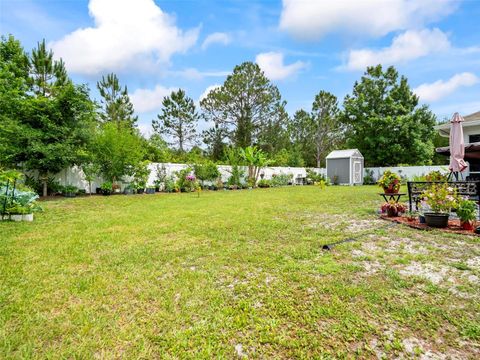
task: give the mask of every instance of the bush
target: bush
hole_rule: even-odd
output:
[[[432,171],[428,173],[425,177],[426,181],[433,182],[444,181],[446,182],[448,178],[448,173],[443,173],[437,170],[436,171]]]
[[[308,183],[312,184],[320,182],[322,180],[326,180],[324,175],[320,174],[317,174],[314,170],[309,168],[310,169],[306,169],[306,171],[307,177],[306,175],[307,183]]]
[[[369,169],[365,169],[364,179],[363,184],[367,185],[371,185],[375,184],[375,180],[373,174],[373,170]]]
[[[202,164],[195,164],[194,167],[194,171],[196,178],[202,182],[207,181],[213,181],[220,177],[221,175],[216,164],[212,161],[208,161]]]
[[[260,188],[268,188],[272,186],[272,184],[270,180],[262,179],[258,181],[257,186]]]
[[[293,174],[274,174],[272,175],[271,184],[273,186],[285,186],[291,184],[293,179]]]

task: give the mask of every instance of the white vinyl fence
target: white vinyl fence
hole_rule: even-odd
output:
[[[84,189],[87,193],[89,192],[88,183],[84,178],[83,171],[77,167],[66,169],[55,175],[55,179],[60,182],[61,185],[73,185],[80,189]],[[166,175],[175,177],[177,172],[190,166],[186,164],[168,163],[151,163],[148,167],[150,171],[149,178],[147,182],[147,186],[153,185],[157,177],[157,169],[161,169],[164,168]],[[293,175],[293,180],[306,178],[306,168],[300,167],[266,167],[259,172],[264,175],[264,179],[271,179],[274,174],[278,175],[283,174],[289,174]],[[218,165],[222,181],[226,182],[231,175],[231,166],[227,165]],[[96,187],[100,187],[104,180],[100,177],[92,182],[92,192],[95,192]],[[125,177],[121,183],[122,190],[132,180],[127,177]],[[322,168],[315,168],[314,171],[320,174],[326,174],[326,170]],[[241,167],[245,172],[245,175],[247,171],[247,167]]]
[[[421,166],[399,167],[375,167],[365,168],[365,174],[371,170],[375,181],[382,175],[384,171],[388,169],[396,173],[409,179],[415,176],[420,176],[436,170],[443,172],[448,172],[448,166]],[[76,166],[65,170],[55,175],[55,179],[59,181],[62,185],[73,185],[88,192],[88,182],[84,180],[84,176],[82,170]],[[268,167],[261,170],[265,179],[271,179],[274,174],[289,174],[293,175],[293,180],[306,178],[306,168],[300,167]],[[166,163],[152,163],[148,166],[151,171],[147,185],[153,185],[157,176],[156,172],[158,167],[160,168],[164,167],[167,176],[175,176],[176,172],[186,168],[188,164]],[[222,181],[227,181],[231,174],[231,167],[227,165],[219,165],[218,167],[221,174]],[[92,193],[96,188],[101,186],[103,179],[97,178],[92,184]],[[320,174],[326,175],[326,168],[314,168],[313,170]],[[127,177],[122,183],[122,190],[131,181]],[[463,175],[468,176],[468,173]],[[246,167],[244,169],[246,173]]]

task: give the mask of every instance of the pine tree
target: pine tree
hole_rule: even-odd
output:
[[[97,82],[97,87],[101,96],[102,111],[100,113],[100,117],[103,122],[113,122],[117,124],[127,124],[131,127],[135,127],[138,117],[134,115],[134,109],[128,94],[127,87],[121,88],[118,77],[113,73],[112,73],[102,77],[101,81]]]
[[[47,50],[45,40],[37,44],[37,48],[32,50],[31,61],[31,75],[34,94],[49,97],[53,95],[56,87],[64,86],[70,82],[66,71],[64,62],[61,59],[57,61],[53,59],[53,54],[52,50]]]
[[[162,102],[163,108],[161,114],[157,115],[157,120],[152,120],[152,127],[159,135],[166,135],[172,138],[172,145],[176,145],[179,151],[183,153],[187,145],[194,145],[197,139],[196,128],[199,118],[193,99],[187,97],[184,90],[180,89],[177,91],[173,91],[170,96],[165,97]]]

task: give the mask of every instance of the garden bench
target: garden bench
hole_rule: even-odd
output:
[[[457,189],[458,195],[468,197],[468,199],[476,202],[478,207],[480,204],[480,181],[447,181],[448,185],[452,187]],[[421,182],[418,181],[414,182],[407,182],[409,202],[409,210],[412,211],[413,209],[413,205],[415,205],[415,210],[418,211],[418,205],[421,200],[422,193],[434,184],[443,183],[441,182],[427,181]],[[480,219],[480,213],[479,216]]]

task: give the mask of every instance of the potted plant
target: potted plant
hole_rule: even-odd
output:
[[[387,194],[394,194],[398,193],[401,184],[401,180],[400,176],[393,172],[389,170],[386,170],[378,181],[378,185],[383,188],[384,192]]]
[[[147,186],[146,190],[146,194],[155,194],[155,186]]]
[[[129,185],[125,186],[124,191],[123,191],[125,195],[129,195],[134,194],[134,188],[131,184],[127,184]]]
[[[473,230],[475,226],[475,222],[477,210],[476,204],[474,202],[467,199],[463,199],[458,202],[458,204],[456,212],[460,220],[460,226],[465,230]]]
[[[107,196],[112,194],[112,186],[113,186],[112,182],[108,181],[106,182],[104,182],[101,186],[101,190],[103,195]]]
[[[407,211],[405,214],[405,216],[408,222],[414,222],[417,217],[418,217],[418,213],[414,211]]]
[[[436,184],[432,184],[430,188],[424,191],[422,195],[424,200],[431,210],[431,212],[424,212],[425,220],[427,225],[433,227],[443,228],[448,226],[449,215],[452,208],[456,208],[458,202],[456,190],[448,185],[448,183],[440,183]]]
[[[395,217],[399,216],[400,213],[404,213],[406,210],[406,206],[400,203],[396,202],[392,200],[383,204],[381,208],[382,212],[387,214],[388,217]]]
[[[64,196],[67,197],[71,198],[76,197],[78,192],[78,188],[76,186],[70,185],[66,185],[64,188]]]

